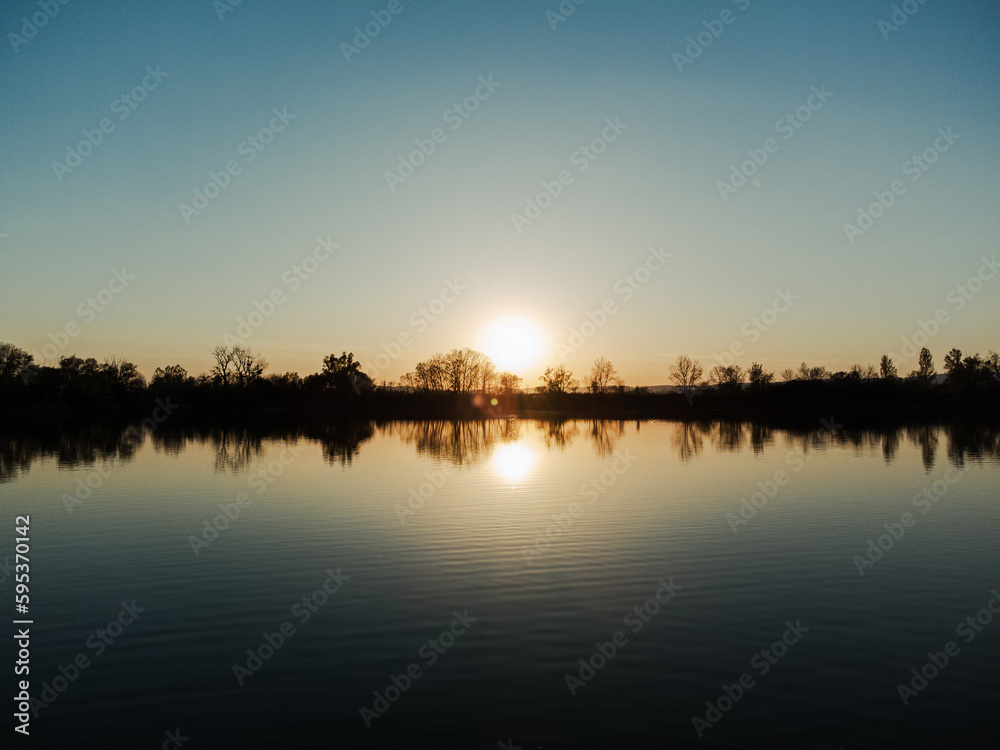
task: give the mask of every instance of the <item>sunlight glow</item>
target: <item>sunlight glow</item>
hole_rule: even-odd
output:
[[[495,321],[481,336],[483,352],[493,360],[499,370],[508,370],[517,374],[535,364],[543,354],[545,337],[539,327],[524,318],[510,317]]]
[[[523,444],[513,443],[499,445],[493,454],[492,464],[495,471],[506,479],[513,481],[521,479],[526,476],[534,462],[534,453]]]

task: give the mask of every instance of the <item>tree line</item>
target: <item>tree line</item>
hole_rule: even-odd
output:
[[[356,396],[374,390],[374,384],[351,353],[331,354],[324,358],[321,370],[304,378],[293,372],[264,374],[270,365],[263,356],[242,345],[218,346],[212,350],[214,364],[208,372],[193,376],[179,364],[157,367],[148,382],[134,363],[113,356],[99,363],[95,358],[81,358],[74,355],[62,356],[55,366],[37,365],[31,354],[9,343],[0,343],[0,395],[7,397],[15,395],[32,397],[39,401],[103,400],[141,395],[151,392],[157,395],[189,395],[201,392],[218,396],[222,393],[252,392],[261,395],[273,392],[337,393]]]
[[[437,353],[431,357],[418,363],[413,370],[401,376],[400,386],[417,391],[449,391],[457,393],[513,394],[520,389],[522,378],[508,371],[500,372],[488,356],[471,348],[454,349],[447,354]]]
[[[775,374],[764,369],[763,365],[755,362],[745,371],[738,365],[715,365],[703,381],[704,371],[699,362],[681,354],[670,368],[670,379],[674,385],[686,389],[709,386],[719,390],[740,390],[745,384],[752,388],[761,388],[773,383]],[[883,354],[879,366],[854,364],[849,370],[830,372],[823,366],[810,366],[803,362],[798,369],[786,368],[781,372],[783,382],[802,381],[863,382],[883,381],[889,383],[903,380],[890,355]],[[954,388],[965,390],[1000,380],[1000,354],[991,350],[986,358],[977,353],[965,357],[958,348],[952,348],[943,361],[947,382]],[[916,369],[910,372],[908,379],[923,387],[931,387],[937,373],[931,352],[925,347],[919,352]]]
[[[523,388],[521,376],[498,369],[488,356],[471,348],[456,349],[421,360],[396,383],[376,384],[350,352],[325,356],[320,371],[301,377],[297,372],[267,373],[270,364],[260,354],[243,345],[217,346],[212,350],[213,364],[210,371],[192,376],[179,364],[157,367],[148,382],[133,362],[113,356],[102,361],[70,355],[61,357],[55,366],[37,365],[30,354],[10,343],[0,343],[0,399],[7,402],[52,403],[102,403],[150,397],[170,397],[179,402],[205,406],[232,403],[285,406],[381,404],[385,412],[422,403],[443,407],[476,395],[475,402],[507,410],[528,409],[612,407],[617,403],[641,411],[683,396],[690,408],[700,402],[703,408],[780,405],[798,409],[818,394],[849,394],[854,398],[876,400],[891,395],[917,399],[930,392],[980,398],[1000,394],[1000,355],[991,350],[986,357],[952,349],[943,358],[944,388],[935,388],[937,371],[930,350],[920,350],[916,368],[903,378],[890,355],[883,355],[878,366],[854,364],[849,370],[830,372],[824,367],[805,364],[781,371],[780,380],[757,361],[745,369],[737,364],[713,366],[707,373],[699,361],[682,354],[666,372],[674,393],[654,394],[642,386],[628,387],[611,361],[599,356],[581,381],[563,364],[547,367],[534,388]]]

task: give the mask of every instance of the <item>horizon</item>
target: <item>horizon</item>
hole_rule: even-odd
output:
[[[611,361],[611,380],[618,379],[625,388],[664,388],[679,391],[689,387],[711,387],[711,370],[716,366],[725,367],[736,365],[740,370],[742,378],[748,376],[751,365],[761,365],[765,374],[769,373],[774,382],[788,382],[792,380],[817,379],[803,374],[801,368],[808,365],[810,369],[822,371],[819,379],[827,379],[838,373],[847,373],[854,369],[871,366],[874,378],[884,377],[877,374],[878,362],[855,362],[838,370],[833,370],[819,362],[800,362],[798,367],[791,366],[781,369],[769,368],[768,363],[743,363],[721,352],[719,357],[708,363],[701,362],[697,357],[691,358],[695,365],[703,368],[703,374],[693,386],[687,386],[671,381],[673,375],[669,370],[676,362],[671,362],[661,382],[633,383],[624,378]],[[115,360],[131,362],[148,385],[152,382],[155,371],[178,365],[185,370],[187,377],[196,378],[203,376],[213,379],[214,364],[202,370],[190,370],[181,363],[165,363],[147,372],[126,355],[114,354],[100,358],[68,351],[60,357],[77,357],[81,360],[93,359],[98,365]],[[324,369],[322,357],[317,369],[302,372],[278,370],[272,366],[266,353],[247,346],[253,355],[262,357],[267,364],[260,376],[265,379],[272,375],[279,376],[294,374],[303,379],[310,375],[322,373]],[[891,352],[885,355],[894,367],[904,366],[896,377],[904,381],[917,376],[916,360],[921,349],[926,347],[915,347],[913,356],[898,359]],[[542,374],[531,381],[515,369],[500,368],[493,359],[489,358],[496,367],[496,374],[509,373],[519,376],[520,384],[514,391],[527,392],[544,390],[543,384],[534,381],[543,381]],[[570,392],[585,392],[588,388],[588,381],[593,365],[604,358],[599,355],[590,366],[579,371],[569,370],[569,374],[578,384],[567,387]],[[402,375],[413,374],[411,370],[395,378],[373,379],[374,386],[407,387],[402,381]],[[947,377],[948,373],[937,369],[939,364],[945,368],[944,355],[936,356],[931,352],[934,377],[938,383]],[[450,352],[468,349],[479,351],[469,347],[454,347],[445,352],[437,352],[421,359],[420,364],[436,357],[445,356]],[[989,348],[985,353],[978,351],[959,351],[964,356],[983,356],[984,360],[996,352]],[[59,361],[47,364],[36,359],[30,364],[34,366],[59,368]],[[227,347],[244,345],[245,340],[227,337]],[[565,364],[551,361],[544,369],[555,369]],[[359,360],[362,373],[371,375],[365,367],[366,362]],[[25,374],[29,368],[24,368],[22,376],[27,384],[31,377]],[[784,377],[786,369],[795,372],[793,377]],[[377,355],[373,369],[378,372]],[[912,370],[904,365],[910,362],[914,364]],[[340,356],[355,354],[352,352],[342,352]],[[0,340],[1,344],[16,344]],[[35,357],[38,352],[26,352]],[[327,356],[338,356],[334,351]]]

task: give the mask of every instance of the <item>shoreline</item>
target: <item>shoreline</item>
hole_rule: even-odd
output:
[[[872,399],[834,392],[803,399],[774,398],[770,393],[724,396],[704,394],[689,402],[682,394],[517,394],[496,399],[496,406],[480,395],[444,393],[385,393],[352,400],[320,399],[312,402],[284,403],[254,398],[252,394],[227,394],[228,398],[206,400],[200,396],[186,400],[174,394],[146,394],[122,399],[67,402],[0,404],[0,425],[15,430],[78,424],[119,424],[149,422],[160,424],[204,424],[239,427],[273,423],[288,426],[309,426],[335,422],[458,421],[521,419],[549,421],[584,420],[617,421],[739,421],[798,428],[821,427],[821,420],[835,420],[855,427],[918,424],[1000,424],[1000,406],[990,398],[974,401],[946,393],[926,393],[911,397]]]

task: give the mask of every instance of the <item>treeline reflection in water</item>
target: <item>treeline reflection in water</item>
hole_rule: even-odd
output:
[[[92,424],[0,432],[0,482],[9,482],[29,471],[35,460],[54,460],[60,468],[129,462],[149,442],[155,452],[177,456],[191,444],[213,446],[216,472],[243,473],[261,457],[266,442],[314,442],[320,444],[326,464],[348,466],[376,434],[396,438],[419,454],[456,465],[472,465],[488,458],[499,445],[518,442],[528,423],[538,432],[546,449],[560,451],[578,440],[589,440],[597,458],[609,457],[630,425],[640,432],[648,422],[625,420],[525,420],[509,419],[445,421],[343,422],[315,425],[262,425],[234,427],[166,423],[153,430],[136,425]],[[738,452],[750,450],[759,455],[779,443],[786,449],[796,448],[804,453],[842,446],[870,454],[880,453],[886,462],[893,462],[904,442],[920,449],[925,470],[931,471],[943,440],[948,461],[959,468],[968,460],[1000,459],[1000,431],[996,426],[959,424],[853,428],[824,419],[810,430],[779,428],[757,422],[734,420],[668,422],[671,446],[681,461],[694,461],[706,452]]]

